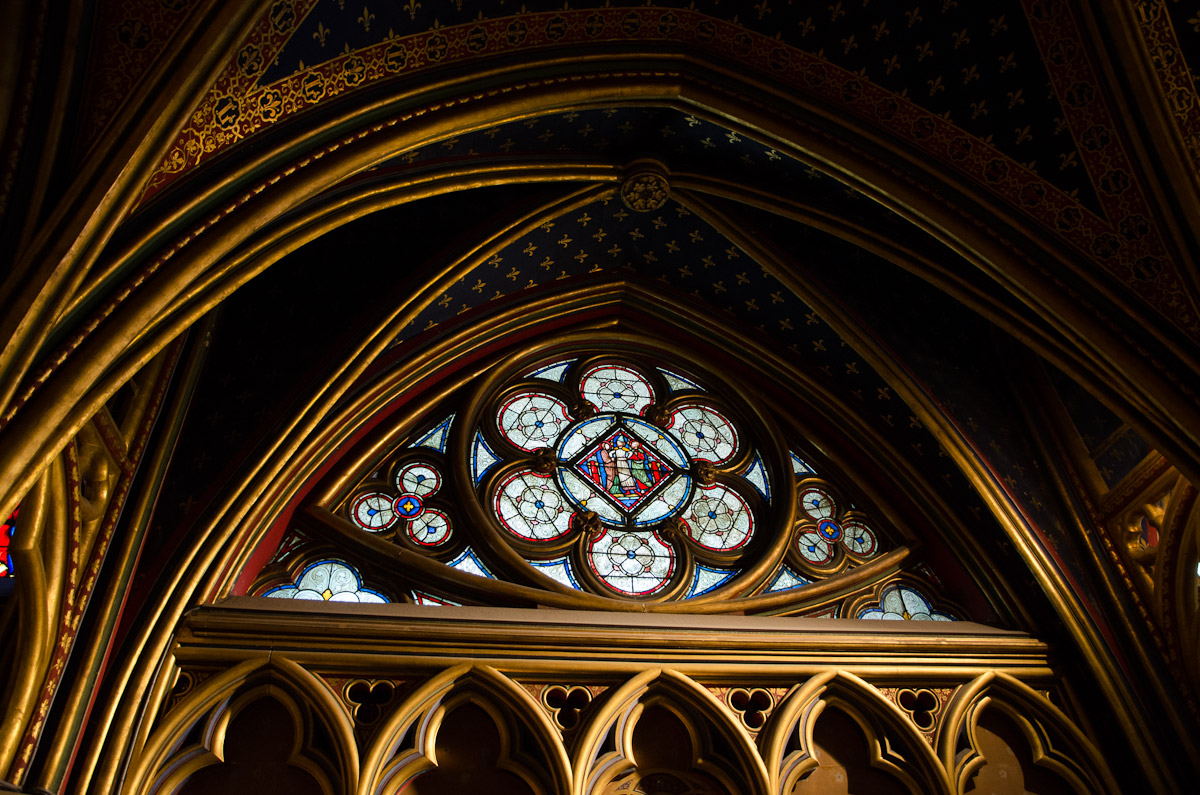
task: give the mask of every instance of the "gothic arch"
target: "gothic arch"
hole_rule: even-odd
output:
[[[284,657],[267,657],[248,660],[198,684],[164,716],[133,761],[123,791],[144,795],[160,792],[175,792],[197,771],[225,760],[225,734],[240,712],[261,699],[270,698],[282,704],[291,717],[293,734],[288,764],[309,773],[327,795],[355,793],[359,772],[359,756],[352,725],[339,699],[323,681],[298,664]],[[324,758],[320,751],[313,751],[311,734],[315,725],[323,726],[333,744],[332,772],[311,757]],[[198,737],[195,730],[202,724],[204,730]],[[185,745],[190,737],[196,741]]]
[[[1033,763],[1053,772],[1079,793],[1116,793],[1118,789],[1102,755],[1072,722],[1045,696],[1003,672],[987,672],[960,688],[947,706],[937,741],[937,752],[953,784],[952,792],[962,792],[985,761],[978,748],[974,733],[981,712],[990,705],[1000,709],[1019,727],[1030,748]],[[959,751],[965,735],[967,749]]]
[[[607,695],[603,703],[582,728],[575,747],[573,795],[598,795],[619,777],[635,771],[638,765],[632,742],[637,721],[647,707],[661,706],[674,715],[685,728],[690,738],[693,769],[720,782],[730,793],[767,793],[768,772],[748,736],[738,727],[731,712],[706,689],[687,676],[671,669],[653,669],[642,672]],[[732,757],[727,759],[715,749],[714,732]]]
[[[790,792],[800,777],[817,767],[813,732],[823,710],[830,706],[849,716],[867,738],[871,766],[887,773],[900,782],[912,793],[949,793],[949,782],[944,770],[926,741],[895,704],[884,697],[876,688],[849,672],[834,670],[817,674],[794,690],[777,709],[759,742],[769,769],[772,773],[771,792],[782,795]],[[788,748],[793,739],[798,740],[798,749],[789,753]]]
[[[26,420],[0,440],[0,480],[12,484],[0,507],[11,507],[35,477],[12,462],[33,461],[35,473],[125,380],[179,333],[251,275],[309,237],[296,224],[283,220],[286,211],[362,170],[416,146],[440,140],[447,129],[470,130],[568,106],[583,107],[642,102],[677,105],[738,122],[804,158],[811,159],[923,227],[994,276],[1003,272],[1007,287],[1038,306],[1051,301],[1084,360],[1107,373],[1123,399],[1133,402],[1154,421],[1146,430],[1165,449],[1194,451],[1199,420],[1188,400],[1174,400],[1175,389],[1162,374],[1126,350],[1126,344],[1071,300],[1060,300],[1021,248],[1014,249],[994,230],[982,228],[948,207],[940,196],[962,194],[974,205],[993,208],[996,218],[1011,218],[986,190],[978,190],[932,159],[909,165],[917,174],[903,173],[886,163],[886,144],[859,121],[711,64],[698,68],[687,62],[650,59],[646,69],[578,75],[560,74],[528,79],[536,61],[505,75],[486,75],[509,81],[503,88],[478,89],[479,73],[463,84],[427,83],[423,89],[407,83],[386,95],[343,106],[334,118],[321,118],[317,130],[336,130],[341,137],[296,154],[316,142],[316,130],[262,136],[262,150],[242,166],[250,184],[232,196],[228,187],[177,197],[181,206],[162,205],[156,212],[155,235],[163,225],[182,230],[164,246],[147,234],[95,268],[107,277],[130,272],[148,260],[152,265],[137,277],[139,288],[123,290],[101,314],[100,333],[80,332],[58,364],[45,371],[19,399]],[[1012,239],[1029,241],[1028,248],[1059,249],[1045,233],[1011,220]],[[207,278],[253,260],[243,274],[206,284]],[[871,139],[873,152],[846,147],[844,140]],[[721,89],[703,77],[711,67],[721,74]],[[451,93],[434,103],[421,100],[436,89]],[[293,165],[276,173],[273,157],[293,161]],[[1090,378],[1077,362],[1064,362],[1079,377]],[[90,378],[101,366],[107,371],[101,379]],[[105,279],[92,285],[98,299]],[[758,96],[770,97],[766,104],[746,100]]]
[[[571,778],[570,763],[557,731],[546,714],[528,692],[491,666],[464,664],[449,669],[431,678],[406,698],[381,727],[364,760],[359,792],[363,795],[380,795],[403,788],[416,777],[437,767],[438,731],[445,717],[461,705],[473,705],[486,711],[499,733],[500,747],[497,768],[518,777],[539,795],[568,791]],[[537,747],[538,755],[519,747],[522,733],[517,728],[518,723],[526,729]]]

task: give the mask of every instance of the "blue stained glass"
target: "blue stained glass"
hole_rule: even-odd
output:
[[[576,361],[572,359],[544,366],[526,374],[526,378],[539,378],[556,382],[561,383],[570,365]]]
[[[410,445],[411,448],[423,447],[427,447],[444,453],[449,435],[449,431],[455,415],[451,414],[426,434]]]
[[[793,471],[797,477],[803,477],[817,474],[812,467],[799,457],[795,452],[791,452],[790,455],[792,462]]]
[[[697,384],[689,379],[675,373],[660,368],[660,372],[664,377],[668,385],[672,392],[691,391],[703,392],[704,390]]]
[[[469,547],[465,551],[447,565],[476,576],[495,579],[495,577],[484,565],[473,551]]]
[[[481,433],[477,431],[472,446],[471,460],[472,464],[472,475],[474,483],[477,487],[486,474],[500,460],[487,444]]]
[[[11,581],[14,575],[10,547],[12,535],[16,528],[17,517],[20,509],[16,508],[5,522],[0,523],[0,595],[6,595],[12,588]]]
[[[568,557],[542,561],[536,560],[527,560],[542,573],[563,584],[578,590],[583,590],[578,583],[571,569]]]
[[[769,593],[794,589],[811,583],[811,581],[798,574],[785,565],[764,592]]]
[[[692,598],[709,592],[728,582],[738,574],[738,570],[723,569],[706,566],[702,564],[695,564],[695,570],[690,588],[686,598]]]
[[[771,491],[769,482],[765,468],[761,457],[757,451],[756,451],[749,467],[741,473],[755,488],[769,504],[771,497]]]

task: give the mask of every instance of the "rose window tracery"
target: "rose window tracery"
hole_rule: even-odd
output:
[[[375,465],[343,499],[341,511],[360,531],[407,548],[463,574],[584,597],[657,601],[736,599],[800,599],[807,586],[851,571],[889,549],[873,520],[784,441],[771,418],[742,397],[737,388],[677,365],[665,369],[636,355],[579,355],[545,359],[480,381],[449,410]],[[415,602],[453,604],[464,596],[452,588],[436,598],[424,586],[408,588]],[[877,579],[863,582],[856,595],[880,584]],[[825,608],[819,615],[839,615],[838,609]]]

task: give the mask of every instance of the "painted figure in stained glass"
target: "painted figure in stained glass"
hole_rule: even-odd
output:
[[[589,452],[577,466],[590,482],[598,486],[627,509],[632,509],[659,483],[671,475],[672,470],[666,463],[625,430],[618,430],[604,439]]]

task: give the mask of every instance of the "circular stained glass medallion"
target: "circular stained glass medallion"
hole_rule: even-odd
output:
[[[393,498],[386,494],[378,492],[370,492],[361,496],[355,501],[351,513],[358,525],[364,529],[373,532],[380,532],[391,527],[396,521],[398,517],[393,507]]]

